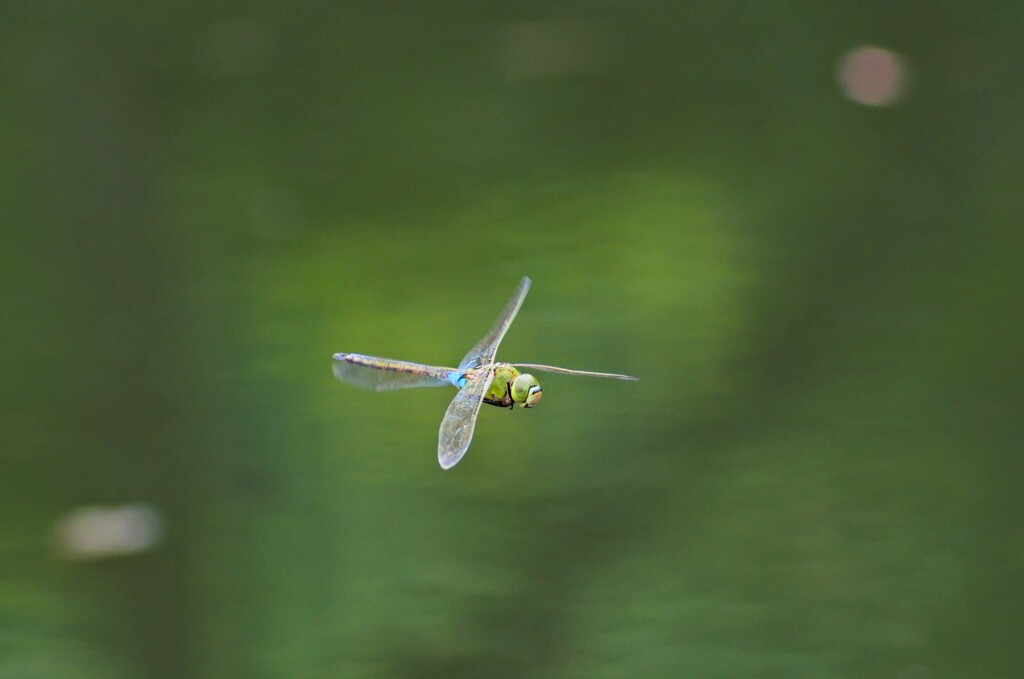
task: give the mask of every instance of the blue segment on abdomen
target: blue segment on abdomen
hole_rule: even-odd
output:
[[[454,386],[460,389],[464,387],[466,382],[465,374],[460,371],[453,371],[448,374],[448,381]]]

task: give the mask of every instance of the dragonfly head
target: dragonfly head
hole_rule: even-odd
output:
[[[511,386],[511,395],[514,402],[518,403],[525,408],[530,408],[536,405],[542,397],[542,389],[535,377],[529,374],[524,373],[517,376],[514,380]]]

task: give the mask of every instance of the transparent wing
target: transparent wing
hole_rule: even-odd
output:
[[[335,362],[333,368],[335,376],[342,381],[358,386],[378,391],[387,391],[420,387],[433,387],[450,385],[449,376],[454,370],[450,368],[437,367],[402,361],[354,354],[340,353],[334,355]]]
[[[459,462],[465,454],[470,444],[483,398],[490,386],[494,376],[493,370],[486,370],[468,379],[466,384],[455,397],[449,406],[441,424],[439,432],[438,459],[440,466],[444,469],[449,469]]]
[[[464,371],[478,367],[490,365],[493,361],[499,345],[520,308],[531,284],[531,280],[524,276],[517,286],[511,298],[506,305],[491,331],[470,350],[459,364],[459,370]]]
[[[540,364],[524,363],[514,363],[513,366],[517,368],[523,368],[534,369],[552,373],[594,377],[609,378],[624,380],[635,381],[640,379],[633,376],[618,374],[588,371],[575,370]]]

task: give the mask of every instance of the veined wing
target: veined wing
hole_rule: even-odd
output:
[[[552,373],[594,377],[609,378],[624,380],[635,381],[640,379],[633,376],[618,374],[588,371],[575,370],[540,364],[524,363],[515,363],[511,365],[517,368],[523,368],[534,369]]]
[[[333,369],[337,378],[354,385],[379,391],[387,391],[419,387],[432,387],[450,385],[449,376],[454,373],[454,369],[348,353],[338,353],[334,355],[335,362]]]
[[[439,432],[438,459],[440,466],[444,469],[449,469],[459,462],[465,454],[470,444],[483,398],[490,386],[494,376],[493,369],[474,373],[451,402],[442,421]]]
[[[470,350],[459,364],[459,371],[466,371],[477,367],[490,365],[493,361],[499,345],[520,308],[531,284],[530,278],[524,276],[517,286],[512,296],[503,310],[491,331]]]

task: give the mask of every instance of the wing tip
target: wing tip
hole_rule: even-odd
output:
[[[446,471],[454,467],[462,458],[464,454],[453,457],[449,455],[438,454],[438,462],[441,468]]]

